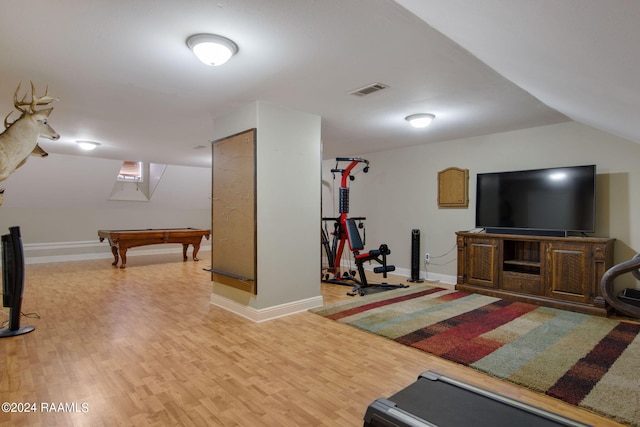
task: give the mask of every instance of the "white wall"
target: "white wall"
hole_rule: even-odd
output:
[[[4,202],[0,209],[0,230],[4,234],[9,226],[20,226],[27,262],[39,262],[34,258],[64,255],[71,259],[90,258],[97,254],[111,256],[107,243],[100,243],[97,236],[97,229],[175,228],[183,227],[210,228],[210,201],[211,169],[169,165],[149,202],[137,202],[108,200],[121,165],[121,161],[75,156],[50,154],[47,158],[31,158],[7,180],[0,184],[6,188]],[[141,249],[133,248],[131,254]],[[208,244],[203,241],[203,248]]]
[[[318,226],[320,219],[321,136],[319,116],[298,112],[271,104],[261,103],[258,114],[257,165],[258,264],[259,286],[269,291],[263,292],[258,307],[268,307],[287,302],[320,296],[319,272],[320,268],[320,251]]]
[[[640,156],[640,145],[574,122],[361,155],[372,163],[368,174],[358,173],[350,186],[350,216],[367,216],[367,249],[386,242],[391,249],[390,261],[404,274],[409,275],[411,229],[421,229],[421,253],[430,252],[433,261],[422,272],[432,278],[453,282],[456,274],[455,231],[472,229],[474,225],[476,173],[485,172],[596,163],[598,172],[597,236],[616,238],[615,263],[625,261],[640,251],[640,171],[636,165]],[[0,232],[15,224],[21,227],[26,257],[73,256],[110,255],[109,247],[97,239],[97,229],[184,227],[210,228],[211,222],[210,196],[211,186],[211,169],[169,165],[150,202],[108,201],[121,161],[51,154],[48,158],[32,158],[0,185],[6,188],[4,202],[0,209]],[[260,226],[259,245],[266,245],[292,257],[286,262],[275,262],[266,254],[259,266],[274,278],[274,289],[259,307],[284,301],[287,297],[302,298],[318,289],[313,286],[287,289],[283,283],[296,283],[300,274],[293,265],[314,270],[314,282],[319,276],[319,269],[309,267],[320,258],[317,230],[320,188],[311,178],[321,173],[313,158],[319,159],[314,135],[309,142],[296,129],[281,150],[264,145],[270,139],[277,140],[288,126],[284,124],[258,136],[265,158],[276,165],[260,164],[264,179],[260,184],[260,207],[270,220]],[[470,169],[470,203],[468,209],[441,209],[437,207],[437,172],[451,166]],[[216,125],[216,135],[225,136],[259,125],[258,103],[252,103]],[[322,164],[322,216],[337,216],[338,205],[330,197],[335,186],[336,197],[340,176],[334,181],[329,170],[335,166],[335,159],[327,159]],[[287,110],[274,106],[260,113],[276,122]],[[293,233],[312,226],[315,231],[306,238],[288,239]],[[319,118],[300,113],[301,124],[308,119],[313,130],[319,129]],[[635,287],[635,280],[628,276],[616,282],[616,288]],[[245,302],[246,296],[224,295]],[[288,224],[304,217],[305,224]],[[282,227],[289,231],[283,240]],[[283,216],[273,209],[284,209]],[[301,162],[308,155],[310,160]]]
[[[419,146],[361,155],[371,163],[369,174],[359,174],[351,187],[351,215],[367,216],[367,248],[373,248],[382,243],[387,243],[391,249],[390,262],[407,275],[410,271],[411,254],[410,249],[411,229],[421,229],[421,265],[424,253],[429,252],[433,260],[425,269],[423,264],[421,275],[451,283],[455,283],[456,270],[455,231],[474,229],[475,213],[475,182],[477,173],[572,165],[597,164],[597,222],[595,236],[616,238],[615,249],[615,263],[625,261],[640,251],[640,203],[640,171],[637,165],[640,155],[640,145],[574,122]],[[437,207],[437,172],[451,166],[470,169],[469,191],[470,201],[468,209]],[[336,164],[330,159],[323,162],[323,215],[328,215],[332,203],[330,190],[331,175],[328,171]],[[635,286],[635,280],[630,276],[615,283],[617,288]]]

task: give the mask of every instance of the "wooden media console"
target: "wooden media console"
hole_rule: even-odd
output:
[[[600,294],[600,282],[606,270],[613,266],[613,244],[616,239],[584,237],[557,237],[457,232],[458,265],[456,289],[476,293],[590,314],[607,316],[613,311]]]

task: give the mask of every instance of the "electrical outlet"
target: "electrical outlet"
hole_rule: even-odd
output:
[[[427,264],[430,260],[430,255],[431,254],[427,253],[425,255],[425,262],[427,262]]]

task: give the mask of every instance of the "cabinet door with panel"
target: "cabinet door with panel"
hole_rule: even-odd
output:
[[[544,244],[545,250],[544,266],[545,278],[545,294],[553,299],[584,303],[591,303],[594,297],[593,282],[594,275],[593,266],[593,251],[591,246],[577,243],[559,242],[549,242]]]
[[[469,238],[466,243],[466,268],[467,276],[465,279],[465,283],[495,288],[499,288],[499,267],[500,241],[495,239],[477,238]]]
[[[442,171],[438,172],[438,207],[468,207],[468,189],[469,173],[468,169],[462,169],[454,167],[450,167]]]

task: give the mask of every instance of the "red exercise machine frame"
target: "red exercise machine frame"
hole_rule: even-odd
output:
[[[364,244],[357,229],[362,228],[365,217],[348,217],[349,209],[349,193],[348,180],[354,181],[355,177],[352,172],[360,163],[364,164],[363,172],[367,173],[369,169],[369,162],[361,158],[351,158],[337,157],[336,166],[331,172],[341,174],[341,185],[339,191],[339,210],[340,216],[336,218],[323,217],[322,221],[334,221],[334,229],[331,234],[321,227],[322,244],[328,259],[329,266],[326,273],[322,275],[323,282],[351,286],[353,290],[347,295],[366,294],[365,289],[371,287],[388,289],[405,288],[409,285],[394,285],[386,283],[374,284],[369,284],[366,277],[363,264],[368,261],[374,261],[382,265],[373,269],[374,273],[382,273],[385,279],[388,272],[395,271],[395,266],[387,264],[386,256],[391,252],[386,244],[382,244],[378,249],[363,252]],[[350,250],[353,254],[358,274],[358,279],[354,271],[341,273],[341,261],[345,246],[348,242]],[[348,162],[347,168],[342,169],[338,168],[341,162]],[[329,242],[329,234],[333,235],[333,241]]]

